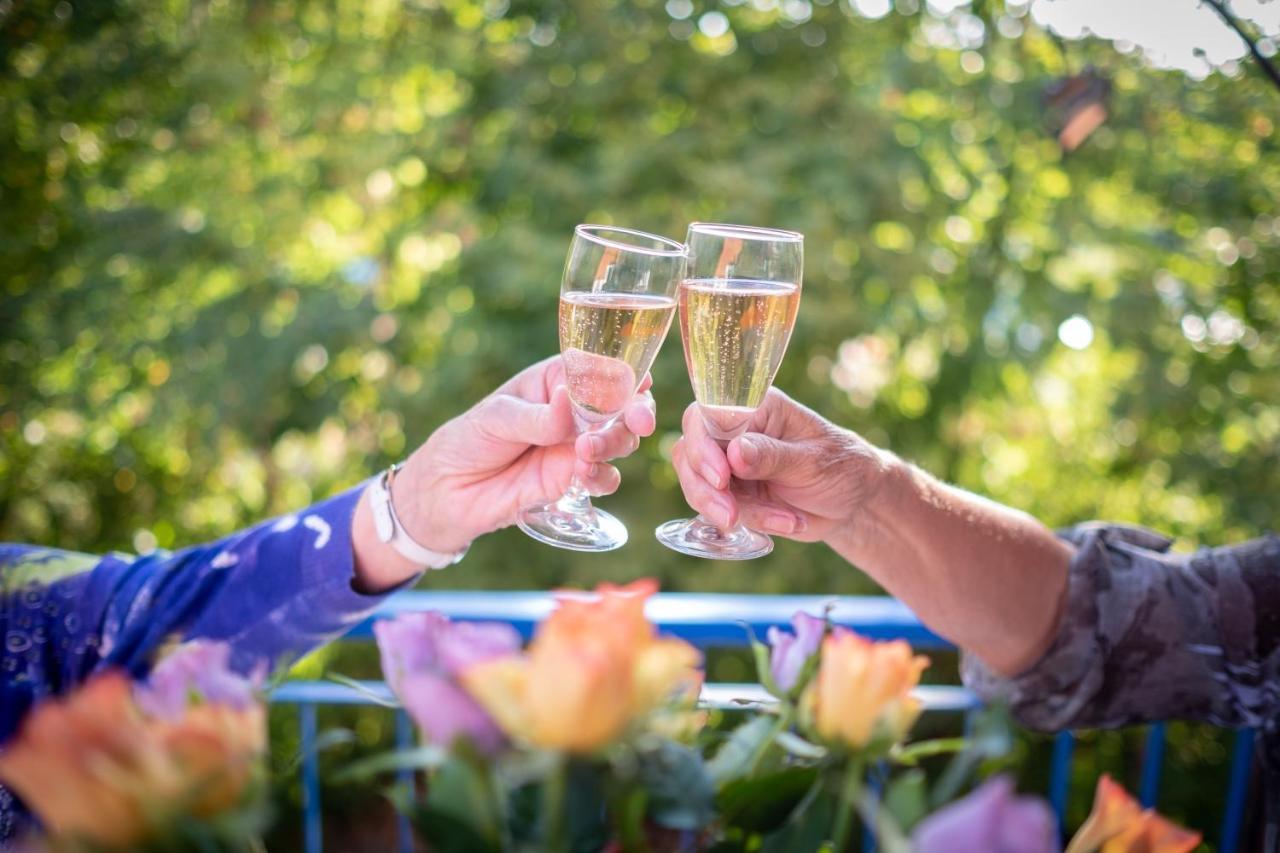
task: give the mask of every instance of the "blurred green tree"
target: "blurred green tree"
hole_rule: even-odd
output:
[[[524,364],[555,351],[556,285],[573,224],[612,221],[679,237],[695,218],[798,228],[807,235],[808,271],[797,330],[777,382],[796,397],[941,475],[1059,525],[1100,516],[1174,532],[1184,544],[1229,542],[1277,525],[1280,434],[1280,217],[1275,96],[1263,77],[1236,69],[1196,81],[1094,40],[1065,42],[1036,27],[1022,5],[988,0],[938,15],[909,0],[876,21],[854,11],[869,5],[803,0],[545,0],[162,0],[1,1],[0,16],[0,537],[86,550],[172,548],[210,538],[319,498],[380,469]],[[704,564],[661,549],[646,531],[684,510],[666,455],[691,395],[675,339],[654,366],[661,431],[623,466],[623,490],[601,502],[630,522],[634,541],[615,554],[583,556],[541,547],[511,530],[479,542],[463,565],[430,581],[460,587],[531,588],[656,574],[668,589],[862,592],[870,584],[824,549],[782,543],[772,557],[750,564]],[[1055,141],[1043,94],[1051,84],[1092,66],[1111,83],[1108,121],[1068,156]]]

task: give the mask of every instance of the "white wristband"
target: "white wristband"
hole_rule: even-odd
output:
[[[377,478],[368,490],[368,494],[376,532],[380,541],[390,545],[402,556],[414,563],[432,569],[441,569],[459,562],[467,552],[467,548],[453,554],[445,554],[428,549],[415,541],[404,528],[395,512],[390,489],[393,478],[399,469],[399,465],[392,465]]]

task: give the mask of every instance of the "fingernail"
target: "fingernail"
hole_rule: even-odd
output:
[[[712,485],[719,490],[724,487],[719,471],[715,466],[709,463],[704,463],[700,469],[703,477]]]
[[[798,520],[794,514],[775,512],[767,514],[764,520],[766,526],[781,533],[791,533],[798,532]]]
[[[597,463],[592,463],[587,474],[587,479],[594,479],[600,474],[600,465]]]
[[[744,462],[748,465],[753,465],[757,462],[760,452],[760,448],[749,438],[744,436],[738,439],[739,452]]]
[[[604,442],[602,438],[598,436],[589,436],[588,441],[590,452],[592,456],[598,456],[602,454],[604,449]]]

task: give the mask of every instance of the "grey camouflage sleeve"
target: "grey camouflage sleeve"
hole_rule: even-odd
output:
[[[1206,549],[1190,555],[1168,553],[1170,540],[1147,529],[1091,522],[1059,534],[1078,548],[1071,565],[1066,603],[1056,639],[1045,655],[1027,671],[1014,678],[1001,678],[971,654],[962,660],[962,677],[983,699],[1006,701],[1018,722],[1032,729],[1048,731],[1077,728],[1107,728],[1160,719],[1190,719],[1232,727],[1265,727],[1280,716],[1280,541],[1275,535],[1234,546]]]

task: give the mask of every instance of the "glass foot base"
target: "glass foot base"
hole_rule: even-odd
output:
[[[655,530],[656,538],[669,548],[688,555],[710,559],[727,560],[746,560],[761,557],[771,553],[774,546],[771,537],[739,525],[732,530],[724,531],[699,517],[693,519],[675,520],[664,523]]]
[[[601,552],[614,550],[623,546],[628,540],[628,531],[621,521],[606,512],[593,508],[586,515],[567,512],[558,502],[542,506],[525,509],[518,519],[518,527],[532,538],[555,547],[586,552]]]

